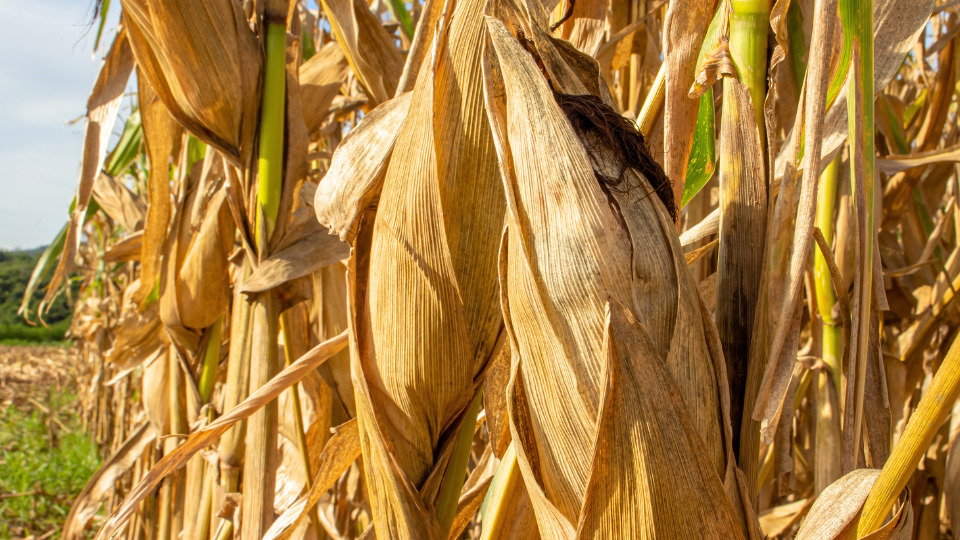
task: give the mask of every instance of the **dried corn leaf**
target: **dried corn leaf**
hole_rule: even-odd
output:
[[[146,201],[113,177],[105,173],[101,172],[97,177],[94,183],[92,195],[103,211],[128,232],[133,232],[142,228],[146,212]]]
[[[180,468],[195,454],[202,449],[212,444],[235,423],[248,417],[274,399],[282,392],[305,377],[331,356],[347,345],[347,334],[343,333],[318,345],[263,386],[258,389],[236,407],[228,411],[214,422],[193,433],[174,450],[163,457],[128,495],[123,502],[106,521],[96,537],[99,540],[106,540],[112,537],[136,510],[143,499],[148,496],[165,477]]]
[[[570,43],[579,50],[591,56],[595,56],[603,38],[607,7],[607,2],[600,0],[581,0],[574,3],[571,17],[560,28],[562,38]]]
[[[182,130],[140,71],[138,70],[138,91],[143,130],[143,137],[147,155],[151,165],[146,187],[148,203],[144,227],[144,237],[141,250],[141,272],[140,279],[143,285],[135,297],[135,302],[142,303],[153,290],[159,279],[161,272],[160,258],[171,218],[170,159],[176,152]]]
[[[953,146],[949,148],[933,150],[926,152],[921,152],[904,156],[892,155],[885,158],[878,158],[876,161],[876,168],[878,172],[891,176],[899,172],[913,168],[936,163],[951,162],[960,162],[960,146]]]
[[[694,82],[698,55],[714,11],[714,2],[710,0],[697,0],[689,2],[674,2],[670,4],[664,24],[664,61],[666,72],[666,90],[664,106],[664,168],[668,177],[673,180],[675,199],[679,207],[682,196],[682,190],[691,149],[699,104],[697,100],[689,99],[688,93]]]
[[[768,207],[767,177],[764,165],[763,145],[749,88],[734,78],[725,78],[724,83],[724,120],[721,127],[719,252],[717,266],[717,291],[716,322],[728,368],[731,398],[731,424],[739,431],[745,411],[752,404],[744,404],[749,360],[755,315],[764,260],[764,245],[766,240]],[[736,434],[734,446],[739,448],[739,433]]]
[[[694,424],[689,419],[679,390],[643,326],[622,306],[611,300],[605,334],[606,364],[604,368],[605,380],[592,470],[577,535],[577,539],[640,538],[744,538],[739,522]],[[677,468],[678,461],[686,465]]]
[[[936,2],[932,0],[876,0],[874,4],[874,87],[878,93],[890,83],[903,63],[905,56],[917,42],[917,38],[926,26]],[[834,157],[846,140],[848,132],[847,125],[847,112],[846,93],[844,89],[836,98],[826,113],[822,138],[821,163],[818,169],[822,170]],[[795,138],[805,136],[795,126],[788,135],[788,141],[776,157],[774,185],[785,180],[784,175],[788,170],[787,164],[792,158],[789,154],[788,149]]]
[[[775,507],[760,515],[759,520],[763,534],[767,537],[775,537],[780,535],[789,529],[806,515],[813,503],[812,498],[805,498]]]
[[[107,153],[107,144],[113,132],[113,128],[127,82],[134,66],[134,59],[131,50],[127,32],[121,30],[116,37],[102,65],[96,82],[87,103],[86,125],[84,129],[84,145],[76,196],[76,202],[68,225],[64,246],[57,266],[38,311],[41,316],[60,291],[60,286],[73,269],[86,213],[94,187],[95,180],[99,173]]]
[[[333,235],[328,233],[327,229],[318,223],[313,210],[309,208],[302,208],[295,213],[294,220],[272,255],[260,264],[256,270],[240,287],[243,292],[252,293],[266,291],[282,284],[308,275],[349,256],[349,246]]]
[[[340,143],[332,158],[330,167],[316,191],[314,206],[319,222],[344,241],[352,244],[357,232],[359,218],[367,208],[379,200],[384,175],[400,130],[396,127],[403,124],[408,114],[412,93],[406,93],[382,104],[371,112]]]
[[[836,12],[836,2],[830,1],[816,4],[810,57],[804,90],[805,97],[802,114],[798,113],[794,130],[799,131],[801,125],[806,135],[804,152],[802,182],[797,186],[798,177],[787,179],[781,188],[770,227],[767,260],[769,303],[768,308],[772,323],[771,341],[768,347],[768,357],[756,404],[745,404],[745,408],[753,408],[751,418],[762,422],[763,439],[768,444],[773,440],[796,353],[787,346],[792,331],[799,331],[799,321],[792,316],[800,299],[803,274],[806,265],[816,212],[817,190],[820,171],[820,156],[825,124],[826,96],[829,84],[829,51],[832,47],[832,26]]]
[[[139,262],[141,256],[143,236],[143,230],[124,237],[115,244],[107,251],[103,254],[103,261],[109,263],[135,261]]]
[[[184,0],[122,0],[125,24],[129,30],[132,47],[142,76],[147,79],[171,114],[194,135],[215,147],[238,164],[246,164],[252,154],[259,107],[261,56],[257,40],[249,27],[239,4],[231,0],[217,0],[200,4]]]
[[[818,496],[796,535],[796,540],[856,540],[857,525],[863,505],[880,472],[876,469],[858,469],[846,475],[832,484]],[[878,530],[864,537],[863,540],[909,540],[913,534],[913,512],[908,493],[893,518]]]
[[[181,220],[181,235],[178,245],[187,244],[178,270],[176,290],[181,322],[187,327],[199,329],[207,328],[223,314],[229,300],[230,277],[228,271],[228,257],[233,248],[235,228],[228,207],[225,203],[226,191],[221,189],[210,203],[199,231],[193,234],[186,219]],[[195,196],[191,203],[200,204]]]
[[[374,107],[393,98],[403,71],[404,60],[389,34],[376,16],[363,0],[321,0],[323,10],[341,47],[346,58],[367,94],[369,102]]]
[[[329,43],[324,46],[312,57],[301,65],[299,74],[300,92],[300,97],[304,114],[304,121],[309,133],[313,133],[319,128],[330,109],[334,98],[339,94],[341,86],[349,74],[349,66],[341,48],[336,43]]]
[[[325,447],[320,457],[321,466],[314,476],[312,488],[295,502],[277,518],[265,534],[262,540],[289,540],[297,527],[304,521],[311,508],[315,507],[321,497],[342,474],[360,455],[359,434],[357,420],[351,420],[337,428]]]

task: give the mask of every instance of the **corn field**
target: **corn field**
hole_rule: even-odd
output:
[[[20,311],[38,322],[52,300],[80,282],[71,331],[90,377],[83,414],[106,459],[73,505],[61,537],[134,540],[467,539],[941,539],[960,534],[960,157],[960,1],[937,0],[318,0],[102,0],[95,17],[102,68],[88,101],[80,175],[68,223],[41,257]],[[123,12],[115,34],[103,30],[110,9]],[[51,282],[39,306],[28,300],[47,276]]]

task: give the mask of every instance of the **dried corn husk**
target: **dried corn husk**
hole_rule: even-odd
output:
[[[630,170],[628,179],[637,190],[610,190],[620,212],[614,215],[582,145],[558,107],[545,80],[531,58],[498,20],[487,18],[492,42],[485,65],[486,95],[507,192],[509,224],[500,256],[505,319],[512,338],[514,373],[508,396],[513,436],[522,468],[543,538],[571,538],[582,517],[594,459],[602,392],[604,323],[608,298],[632,307],[637,319],[650,323],[652,345],[678,380],[683,398],[712,469],[706,478],[722,491],[721,476],[726,470],[717,380],[697,301],[670,218],[656,197],[644,197],[652,191],[644,179]],[[583,84],[598,81],[567,65]],[[569,80],[553,79],[558,86]],[[560,54],[556,61],[567,62]]]
[[[484,33],[480,1],[458,3],[446,24],[441,22],[431,55],[423,64],[387,167],[376,215],[361,219],[352,257],[351,286],[353,380],[369,491],[378,538],[429,538],[440,534],[434,514],[427,510],[445,473],[440,446],[458,433],[456,427],[477,388],[476,378],[493,354],[501,330],[496,273],[496,250],[504,219],[502,189],[482,98],[480,51]],[[322,181],[316,197],[318,215],[327,207],[321,194],[352,189],[351,175],[334,176],[335,166]],[[377,160],[391,148],[348,147],[345,141],[336,154],[354,160],[346,150],[372,152]],[[330,227],[342,235],[343,228]]]

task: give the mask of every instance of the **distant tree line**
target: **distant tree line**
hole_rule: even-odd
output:
[[[37,326],[30,325],[17,313],[32,272],[44,248],[38,248],[33,250],[15,251],[0,251],[0,341],[22,341],[31,342],[63,340],[72,316],[72,310],[63,294],[56,299],[44,319],[48,327],[39,324],[34,315],[31,319]],[[45,279],[34,293],[32,306],[37,306],[45,293],[47,283]]]

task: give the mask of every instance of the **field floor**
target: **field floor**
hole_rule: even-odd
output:
[[[76,355],[74,350],[64,345],[0,345],[0,539],[35,539],[58,538],[61,524],[66,517],[72,501],[99,464],[97,448],[84,431],[77,386]]]

